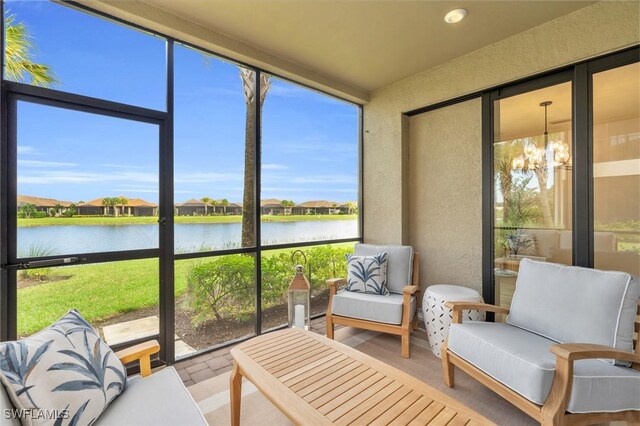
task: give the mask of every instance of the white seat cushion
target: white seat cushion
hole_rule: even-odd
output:
[[[539,405],[543,405],[549,394],[555,373],[555,356],[549,351],[549,347],[557,343],[538,335],[503,323],[469,322],[461,324],[453,324],[450,329],[448,347],[451,351],[480,369],[492,377],[529,400]],[[584,360],[575,362],[572,394],[567,411],[574,413],[599,412],[613,412],[625,410],[640,410],[640,372],[630,368],[614,366],[599,360]]]
[[[104,425],[123,426],[127,425],[146,426],[208,425],[195,402],[184,385],[173,367],[167,367],[144,378],[137,376],[129,378],[127,386],[125,390],[96,421],[95,425]]]
[[[391,294],[384,296],[372,294],[351,292],[342,290],[333,297],[332,308],[332,314],[346,317],[378,322],[398,325],[402,323],[402,315],[403,295],[395,294]],[[414,317],[416,310],[416,299],[412,296],[410,318]]]

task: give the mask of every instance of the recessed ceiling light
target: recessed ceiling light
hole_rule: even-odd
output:
[[[462,8],[460,9],[456,9],[451,11],[446,14],[444,18],[445,22],[449,23],[450,24],[457,23],[464,19],[465,18],[467,14],[467,10]]]

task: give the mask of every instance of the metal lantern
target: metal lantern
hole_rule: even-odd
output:
[[[308,330],[310,329],[310,294],[311,286],[304,274],[304,265],[299,264],[295,266],[295,275],[290,284],[288,290],[288,326]],[[302,251],[296,250],[292,255],[292,263],[296,263],[294,259],[296,254],[302,254],[305,266],[307,262],[306,257]]]

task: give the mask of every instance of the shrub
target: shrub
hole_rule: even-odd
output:
[[[194,266],[187,278],[188,304],[195,313],[192,319],[195,326],[213,319],[220,320],[224,318],[233,318],[241,320],[247,319],[253,313],[255,296],[254,285],[254,261],[252,256],[239,254],[218,257],[210,261]]]
[[[309,280],[312,290],[312,294],[317,294],[326,290],[326,280],[335,277],[346,276],[346,254],[353,251],[349,248],[340,248],[327,245],[313,247],[303,251],[307,257],[307,264],[305,270],[305,274]],[[294,248],[293,250],[262,258],[262,301],[264,307],[287,302],[287,292],[288,286],[294,274],[294,267],[291,258]]]
[[[188,275],[187,282],[188,305],[195,312],[192,320],[195,326],[208,321],[229,318],[245,320],[254,312],[255,290],[254,257],[247,255],[228,255],[219,257],[193,267]],[[294,273],[294,266],[291,259],[294,249],[262,257],[261,263],[262,279],[261,285],[262,291],[261,296],[263,309],[287,302],[287,290]],[[308,259],[305,273],[311,284],[313,295],[326,291],[326,279],[346,275],[346,254],[353,251],[349,248],[341,248],[329,246],[317,246],[303,250]]]

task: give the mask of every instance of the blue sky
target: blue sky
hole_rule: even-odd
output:
[[[153,125],[20,102],[18,110],[18,193],[70,201],[86,201],[98,197],[121,195],[158,202],[158,128]],[[56,89],[165,111],[165,44],[164,40],[53,3],[37,1],[7,1],[5,9],[28,27],[37,46],[36,61],[51,66],[59,81]],[[358,107],[278,79],[273,79],[263,110],[262,198],[292,199],[297,202],[319,199],[335,201],[355,201],[357,196],[357,145]],[[175,46],[175,202],[206,196],[236,202],[242,201],[244,160],[245,106],[238,66],[181,46]]]

